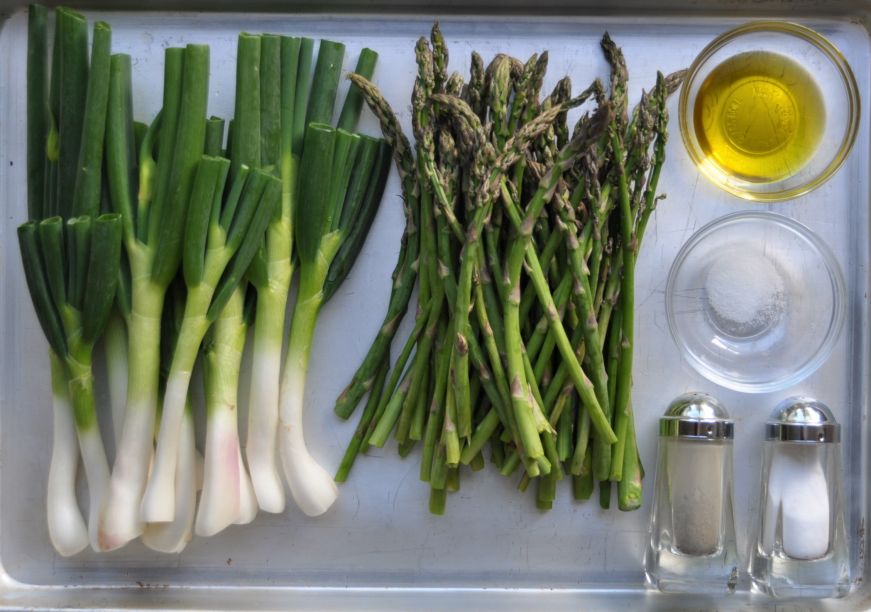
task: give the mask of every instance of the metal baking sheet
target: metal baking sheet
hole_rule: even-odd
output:
[[[637,340],[633,395],[642,460],[647,467],[645,506],[637,512],[601,511],[596,501],[573,503],[567,482],[561,484],[553,511],[537,512],[532,495],[515,492],[516,482],[488,471],[463,474],[462,490],[450,496],[445,517],[427,513],[428,487],[417,479],[418,458],[400,459],[391,447],[359,459],[334,508],[320,519],[309,519],[291,505],[283,515],[260,515],[252,525],[231,528],[217,537],[194,540],[180,556],[160,555],[137,543],[107,555],[86,552],[67,560],[54,554],[46,533],[44,509],[51,426],[47,352],[24,285],[14,229],[25,217],[25,99],[26,11],[11,4],[0,38],[0,318],[0,607],[28,607],[257,609],[440,608],[500,609],[705,608],[856,609],[871,606],[864,562],[868,467],[867,402],[868,341],[869,131],[863,119],[854,151],[837,175],[817,191],[788,203],[759,206],[725,194],[702,178],[682,147],[677,124],[677,95],[671,100],[671,135],[660,189],[667,194],[648,229],[637,272]],[[748,593],[746,577],[735,594],[725,598],[666,596],[644,590],[641,566],[653,479],[657,419],[673,396],[688,390],[705,390],[719,397],[737,419],[735,463],[736,516],[739,550],[745,551],[756,508],[762,429],[765,416],[780,399],[796,392],[811,394],[827,402],[845,427],[844,454],[853,593],[846,601],[782,603]],[[163,47],[196,41],[211,44],[210,114],[232,115],[236,35],[241,30],[339,39],[347,44],[346,70],[352,68],[360,47],[371,46],[382,55],[374,78],[409,128],[408,100],[415,71],[413,45],[438,16],[450,48],[452,68],[466,74],[472,48],[487,58],[500,51],[522,57],[548,48],[551,60],[546,89],[568,73],[578,89],[608,71],[597,44],[606,29],[623,49],[628,61],[632,100],[654,82],[655,72],[685,68],[713,36],[760,13],[797,19],[831,39],[853,66],[864,106],[870,102],[871,41],[865,20],[868,4],[797,2],[719,2],[697,13],[692,2],[654,6],[628,3],[629,10],[594,4],[585,7],[545,2],[540,16],[532,6],[510,2],[511,17],[481,5],[480,15],[432,14],[400,4],[403,14],[351,4],[345,13],[85,12],[91,21],[104,17],[113,27],[113,51],[133,54],[135,115],[150,121],[160,104]],[[801,384],[777,394],[747,395],[720,389],[683,364],[667,329],[663,293],[671,260],[694,230],[724,213],[759,207],[792,216],[818,233],[834,251],[847,279],[849,298],[846,327],[828,363]],[[307,389],[306,427],[311,449],[330,471],[336,467],[355,423],[341,423],[332,413],[333,400],[350,377],[375,334],[389,295],[389,279],[402,226],[399,183],[394,174],[368,241],[348,281],[325,308],[318,327]],[[365,112],[362,130],[377,134],[377,123]],[[258,6],[274,11],[287,10],[267,2]]]

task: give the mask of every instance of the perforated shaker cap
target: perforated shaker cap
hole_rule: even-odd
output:
[[[791,397],[779,403],[772,413],[766,425],[766,440],[794,442],[819,443],[832,443],[840,441],[840,427],[828,406],[818,400],[807,397]]]
[[[697,392],[691,392],[680,395],[672,401],[659,423],[659,436],[699,440],[732,440],[734,436],[734,422],[723,405],[715,398],[705,393]]]

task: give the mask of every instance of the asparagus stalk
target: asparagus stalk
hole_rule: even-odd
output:
[[[656,203],[656,170],[648,170],[649,150],[656,140],[652,118],[663,118],[652,102],[664,99],[681,76],[660,77],[655,94],[646,94],[630,119],[626,111],[626,68],[619,51],[606,34],[602,46],[612,68],[610,97],[598,83],[573,99],[569,79],[562,79],[549,97],[539,99],[548,55],[532,56],[526,63],[499,54],[487,68],[475,53],[468,85],[458,75],[447,76],[447,48],[437,25],[429,42],[420,38],[416,47],[418,74],[412,92],[412,123],[417,144],[415,157],[386,101],[369,81],[354,77],[394,149],[407,203],[407,224],[418,237],[409,279],[419,284],[416,326],[384,383],[383,343],[393,337],[391,327],[383,328],[350,385],[337,400],[336,412],[347,417],[373,381],[377,381],[346,457],[354,457],[370,443],[381,447],[394,430],[403,457],[419,437],[424,441],[420,477],[431,485],[430,511],[439,515],[445,511],[446,492],[459,487],[460,465],[481,468],[483,445],[490,441],[493,460],[506,476],[522,464],[525,472],[518,488],[524,490],[538,477],[536,505],[551,508],[559,481],[568,469],[576,499],[589,498],[595,480],[600,480],[600,504],[609,504],[612,472],[618,468],[618,507],[628,510],[640,505],[642,476],[631,417],[631,353],[627,352],[628,325],[622,309],[632,307],[632,271],[624,272]],[[594,96],[599,109],[583,116],[570,136],[566,110]],[[384,324],[390,324],[405,310],[404,284],[396,282]],[[620,234],[626,193],[632,225],[628,240]],[[409,243],[405,243],[396,270],[406,270]],[[626,150],[615,152],[614,133]],[[339,479],[348,477],[347,460]]]

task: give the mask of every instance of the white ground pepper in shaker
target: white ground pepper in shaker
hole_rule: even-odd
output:
[[[766,425],[766,439],[764,451],[758,529],[750,556],[750,575],[756,589],[777,597],[803,596],[817,598],[846,596],[850,587],[849,564],[841,487],[840,428],[828,407],[815,399],[796,397],[787,399],[776,407]]]
[[[645,573],[648,583],[662,591],[685,592],[732,592],[737,582],[737,556],[735,540],[732,495],[732,453],[734,425],[726,410],[715,398],[703,393],[688,393],[675,398],[659,422],[659,444],[654,496],[650,520],[649,539],[645,557]]]

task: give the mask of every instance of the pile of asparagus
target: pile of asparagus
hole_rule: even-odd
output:
[[[259,510],[282,512],[285,480],[301,510],[312,515],[324,512],[336,498],[333,478],[308,454],[302,432],[303,389],[319,307],[338,289],[357,257],[379,205],[392,157],[384,140],[353,134],[362,108],[362,93],[352,85],[335,128],[332,122],[345,52],[343,44],[321,40],[316,58],[312,39],[243,34],[239,36],[235,109],[226,138],[224,120],[208,116],[209,47],[195,44],[165,50],[163,106],[148,126],[134,121],[131,56],[111,53],[111,26],[95,23],[88,61],[88,24],[82,15],[62,7],[54,13],[54,44],[49,54],[47,9],[34,5],[30,11],[28,54],[28,218],[18,231],[24,272],[36,312],[49,345],[54,412],[54,438],[47,497],[49,537],[60,555],[73,555],[89,545],[96,551],[113,550],[138,537],[156,551],[180,552],[193,535],[210,536],[231,525],[251,522]],[[93,353],[104,337],[114,436],[112,470],[99,427],[101,409],[94,392]],[[250,326],[254,329],[250,423],[244,452],[238,436],[240,368]],[[191,387],[197,363],[201,364],[206,420],[203,467],[200,475]],[[300,268],[300,287],[294,308],[286,363],[282,363],[289,290],[296,265]],[[84,521],[75,493],[78,456],[82,455],[89,491],[88,520]],[[356,71],[371,78],[378,55],[367,49],[361,53]]]
[[[598,481],[601,506],[608,506],[615,484],[621,511],[640,507],[643,470],[637,451],[631,401],[631,378],[634,341],[634,269],[644,231],[661,196],[656,195],[667,139],[667,98],[679,85],[684,74],[661,75],[630,113],[627,104],[627,69],[622,53],[606,33],[601,45],[612,72],[608,90],[597,80],[576,96],[567,76],[546,96],[541,92],[548,61],[546,52],[523,61],[499,54],[485,67],[479,54],[472,53],[469,81],[448,72],[448,51],[437,23],[429,40],[421,37],[416,46],[418,73],[411,98],[414,148],[379,90],[363,76],[352,74],[393,148],[405,198],[406,226],[387,313],[373,345],[334,409],[347,419],[368,391],[369,397],[336,478],[345,481],[359,451],[383,446],[392,434],[403,458],[421,441],[420,479],[431,484],[430,512],[444,513],[447,492],[459,490],[461,466],[482,470],[487,446],[491,463],[506,477],[521,469],[520,491],[537,481],[536,506],[549,510],[555,498],[557,482],[570,474],[574,499],[588,499]],[[392,364],[390,347],[417,283],[416,323]],[[583,105],[588,109],[570,126],[567,112]]]

